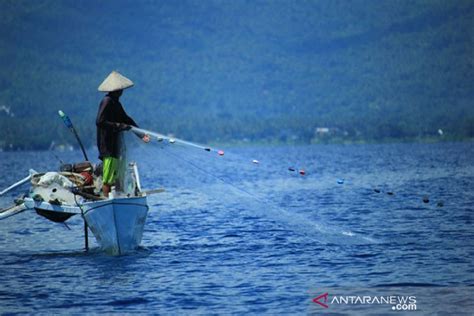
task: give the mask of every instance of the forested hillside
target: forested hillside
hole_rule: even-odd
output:
[[[102,94],[96,91],[98,86],[111,70],[118,70],[135,82],[135,87],[125,91],[122,101],[127,111],[142,127],[200,142],[219,141],[255,141],[308,142],[321,140],[315,132],[317,127],[328,127],[330,132],[323,139],[358,141],[383,141],[395,139],[420,139],[438,136],[438,128],[443,130],[443,137],[450,139],[474,138],[474,71],[474,2],[469,0],[385,1],[371,0],[293,1],[223,1],[208,0],[183,1],[0,1],[0,149],[47,149],[51,143],[75,143],[57,115],[57,110],[64,110],[77,126],[85,143],[92,146],[95,141],[95,117]]]

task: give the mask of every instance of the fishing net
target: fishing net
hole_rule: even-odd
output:
[[[369,238],[361,237],[347,229],[331,226],[318,216],[308,196],[303,196],[319,185],[306,178],[304,170],[296,167],[289,167],[291,161],[298,160],[290,157],[274,157],[271,149],[259,149],[259,157],[250,156],[256,152],[243,147],[224,152],[220,150],[149,132],[153,138],[148,145],[141,142],[129,132],[127,136],[128,148],[128,157],[138,163],[143,186],[149,188],[164,187],[168,193],[165,197],[176,203],[169,202],[171,208],[178,210],[187,209],[191,211],[198,209],[215,216],[220,216],[219,212],[231,213],[236,221],[246,219],[270,227],[287,230],[308,236],[321,242],[367,243],[373,241]],[[163,201],[157,203],[162,205]]]

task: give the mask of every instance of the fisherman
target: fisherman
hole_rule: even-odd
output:
[[[120,132],[130,130],[132,126],[138,127],[135,121],[127,115],[119,100],[124,90],[134,85],[132,81],[116,71],[112,71],[109,75],[98,88],[99,91],[107,93],[100,104],[96,120],[97,132],[97,145],[99,152],[99,157],[103,162],[103,186],[102,190],[105,197],[108,197],[112,186],[120,181],[120,165],[124,162],[121,156],[121,141]],[[145,143],[150,141],[149,135],[138,135]]]

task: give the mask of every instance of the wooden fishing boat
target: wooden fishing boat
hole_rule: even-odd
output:
[[[100,176],[94,176],[92,185],[85,180],[89,177],[84,177],[84,172],[92,172],[93,166],[89,163],[80,163],[82,169],[77,169],[74,164],[72,171],[37,173],[32,172],[30,176],[17,183],[23,184],[27,178],[31,181],[31,187],[27,196],[22,199],[22,203],[1,212],[0,219],[4,219],[29,209],[34,210],[40,215],[54,222],[65,222],[73,216],[78,215],[84,219],[84,228],[86,244],[88,250],[88,228],[92,232],[101,250],[111,255],[122,255],[137,249],[141,242],[148,211],[147,194],[141,190],[137,166],[130,162],[125,179],[126,187],[119,191],[113,191],[107,199],[93,192],[101,185]],[[90,170],[84,171],[84,165]],[[162,190],[156,190],[152,192],[159,192]]]
[[[161,189],[142,192],[137,166],[133,161],[119,170],[118,188],[113,186],[108,198],[101,196],[102,180],[102,167],[91,165],[83,145],[69,117],[62,111],[58,111],[59,116],[74,135],[82,151],[85,161],[77,164],[62,164],[59,172],[38,173],[31,169],[28,176],[0,192],[0,196],[30,181],[31,185],[28,195],[18,199],[15,206],[0,210],[0,220],[4,219],[30,209],[35,210],[37,214],[55,222],[63,223],[75,215],[80,215],[84,221],[85,247],[88,251],[88,231],[91,230],[102,250],[111,255],[120,255],[135,250],[141,242],[148,211],[147,194],[158,193],[164,191]]]

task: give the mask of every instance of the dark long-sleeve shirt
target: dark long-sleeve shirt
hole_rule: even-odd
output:
[[[121,132],[120,123],[123,123],[137,127],[139,127],[132,118],[128,116],[117,98],[113,97],[108,94],[103,99],[100,104],[96,120],[97,132],[97,145],[99,152],[99,157],[101,160],[106,157],[111,157],[120,158],[120,142],[119,133]]]

